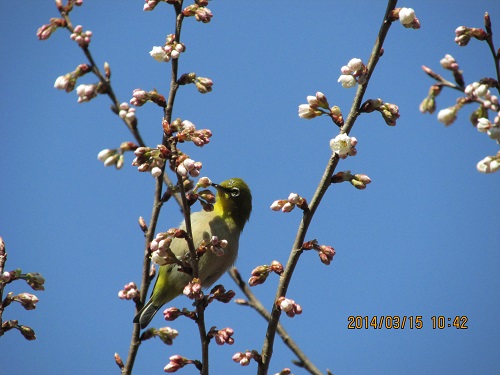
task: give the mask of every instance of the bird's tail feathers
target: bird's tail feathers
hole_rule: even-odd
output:
[[[136,315],[134,318],[133,322],[135,323],[139,323],[141,329],[143,329],[147,327],[155,315],[159,310],[162,306],[157,306],[153,304],[152,299],[150,299]]]

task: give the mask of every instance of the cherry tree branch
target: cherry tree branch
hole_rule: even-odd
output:
[[[328,188],[331,184],[331,179],[339,160],[339,156],[334,152],[328,161],[324,172],[317,189],[308,207],[304,211],[289,258],[277,289],[275,300],[282,296],[285,296],[296,265],[303,251],[302,244],[304,243],[306,234],[315,212]],[[362,101],[371,76],[381,55],[383,44],[388,31],[391,25],[389,18],[390,13],[396,6],[398,0],[389,0],[383,22],[380,29],[367,66],[367,73],[365,83],[359,85],[349,114],[345,123],[341,128],[341,132],[348,134],[352,128],[359,114]],[[274,341],[281,312],[274,302],[261,354],[262,358],[258,368],[258,375],[266,375],[269,370],[270,361],[272,356]]]
[[[311,374],[316,375],[322,375],[321,371],[313,364],[284,328],[278,321],[277,332],[283,341],[285,345],[289,347],[292,352],[297,356],[298,360],[296,364],[305,369]],[[268,322],[270,318],[270,313],[253,293],[247,283],[242,278],[238,270],[234,267],[227,272],[246,296],[248,305],[254,309]]]

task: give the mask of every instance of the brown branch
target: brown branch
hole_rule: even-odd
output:
[[[270,318],[270,313],[255,296],[246,282],[242,279],[238,270],[234,267],[227,272],[245,295],[249,306],[253,308],[268,322]],[[300,362],[300,366],[307,370],[310,374],[317,375],[322,375],[321,371],[317,368],[301,350],[296,342],[295,342],[284,328],[278,321],[277,332],[282,339],[285,345],[289,347],[292,352],[296,355]]]
[[[328,162],[320,182],[316,191],[307,210],[305,210],[286,266],[277,289],[275,301],[281,296],[285,296],[294,270],[302,252],[302,246],[310,223],[318,206],[331,183],[331,178],[339,160],[339,156],[333,153]],[[389,0],[383,22],[380,29],[367,66],[367,72],[366,81],[363,85],[359,85],[349,114],[345,123],[341,128],[341,132],[348,134],[352,128],[356,119],[360,114],[359,110],[372,73],[380,57],[383,43],[391,24],[389,17],[390,12],[396,7],[397,0]],[[274,340],[281,312],[273,302],[273,308],[271,313],[267,331],[262,350],[262,360],[259,364],[258,371],[258,375],[267,375],[273,350]]]

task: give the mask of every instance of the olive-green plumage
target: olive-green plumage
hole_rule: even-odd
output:
[[[212,184],[217,190],[216,200],[213,211],[209,212],[203,211],[192,213],[190,217],[191,221],[193,240],[196,249],[204,239],[210,241],[212,236],[217,236],[221,240],[225,239],[229,242],[222,256],[218,256],[208,250],[199,260],[199,277],[204,288],[209,287],[219,279],[229,267],[234,264],[238,252],[239,236],[250,216],[252,205],[251,191],[242,179],[233,178],[218,184]],[[137,314],[134,319],[134,323],[139,323],[141,328],[145,328],[150,322],[156,313],[162,306],[182,293],[184,288],[193,279],[188,274],[178,271],[176,265],[166,265],[159,268],[158,276],[150,299]],[[170,247],[174,254],[179,258],[184,256],[189,250],[185,239],[174,239]],[[181,222],[180,228],[185,230],[185,223]]]

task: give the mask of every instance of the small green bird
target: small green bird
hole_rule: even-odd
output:
[[[217,281],[235,261],[238,253],[239,238],[245,224],[249,219],[252,207],[252,199],[250,190],[246,183],[240,178],[233,178],[218,184],[211,184],[217,189],[216,200],[213,211],[209,212],[203,210],[190,214],[193,240],[196,249],[204,239],[208,244],[213,236],[217,236],[219,240],[227,240],[228,244],[224,249],[224,254],[219,256],[210,251],[201,256],[199,263],[199,276],[202,287],[207,288]],[[134,323],[139,323],[141,328],[145,328],[162,306],[182,293],[184,288],[192,279],[190,275],[177,270],[178,266],[170,264],[159,268],[158,276],[149,300],[134,318]],[[177,257],[181,258],[189,252],[186,240],[181,238],[174,238],[171,243],[170,248]],[[185,223],[181,222],[180,228],[185,230]]]

